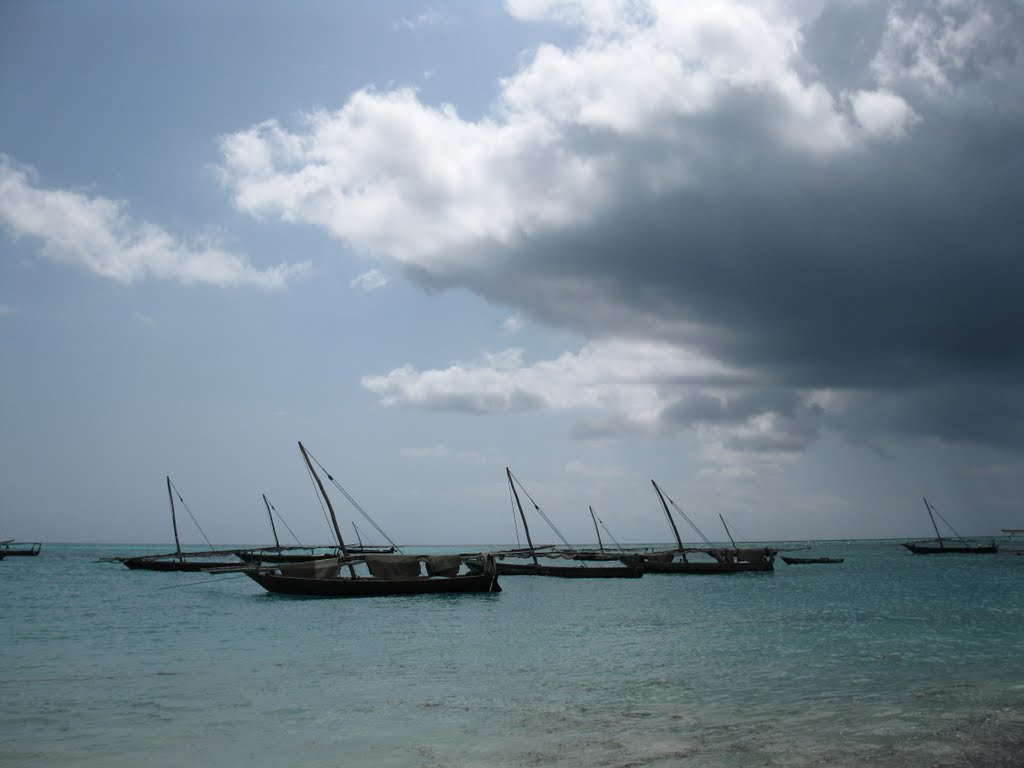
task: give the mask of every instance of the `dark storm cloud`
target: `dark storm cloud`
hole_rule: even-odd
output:
[[[817,17],[804,19],[796,37],[768,9],[749,4],[716,18],[690,6],[649,19],[655,28],[603,30],[575,51],[542,50],[518,76],[503,83],[506,123],[472,124],[423,110],[408,96],[392,101],[442,135],[458,130],[467,142],[486,134],[517,151],[493,156],[450,149],[460,177],[422,172],[398,208],[414,233],[397,240],[394,229],[365,230],[341,214],[324,220],[321,202],[307,215],[344,237],[398,257],[411,278],[432,289],[460,286],[592,340],[624,339],[669,342],[741,373],[743,388],[714,393],[660,382],[661,427],[735,424],[746,446],[776,440],[781,451],[811,440],[826,426],[852,431],[860,424],[946,439],[1019,444],[1020,432],[1001,423],[994,406],[1018,414],[1024,359],[1024,261],[1020,258],[1024,193],[1023,9],[1011,2],[825,3]],[[275,205],[295,216],[294,183],[271,204],[266,177],[238,185],[255,211]],[[413,385],[403,381],[401,402],[475,408],[447,391],[417,402]],[[579,425],[580,433],[599,435],[631,423],[620,413]],[[842,412],[815,407],[810,393],[824,389],[843,394]],[[490,185],[435,188],[437,178],[477,179],[489,172]],[[272,150],[275,142],[255,132],[243,138]],[[758,416],[775,425],[768,433],[749,429]],[[417,240],[413,214],[430,216]],[[465,156],[488,158],[465,174]],[[349,206],[341,183],[328,190]],[[650,66],[635,82],[630,66]],[[364,96],[362,102],[379,108],[385,101]]]

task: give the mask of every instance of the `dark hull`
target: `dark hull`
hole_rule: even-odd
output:
[[[250,550],[240,550],[235,553],[242,560],[249,563],[297,563],[338,558],[340,553],[336,552],[306,553]],[[394,548],[386,547],[347,547],[348,555],[371,554],[385,554],[394,552]]]
[[[796,564],[831,564],[844,562],[844,558],[803,558],[782,556],[782,560],[787,564],[791,565]]]
[[[744,561],[736,562],[673,561],[667,562],[647,561],[644,566],[647,573],[677,574],[694,574],[701,575],[774,571],[773,561],[767,560],[763,562],[757,563]]]
[[[926,544],[904,543],[903,546],[911,552],[915,554],[994,554],[998,552],[998,545],[954,546],[942,546],[930,544]]]
[[[244,561],[250,563],[295,563],[331,559],[339,557],[336,553],[304,554],[289,554],[246,552],[239,552],[238,557]]]
[[[427,594],[442,594],[500,592],[497,576],[488,574],[473,574],[449,577],[388,580],[372,578],[311,578],[280,575],[248,571],[247,575],[270,592],[289,595],[346,598],[395,596]]]
[[[21,549],[7,548],[0,551],[0,557],[7,556],[36,556],[40,554],[41,546],[37,544],[28,549]]]
[[[134,570],[171,571],[197,572],[212,568],[236,567],[240,564],[236,561],[216,561],[186,560],[182,561],[176,560],[156,560],[141,558],[131,558],[122,561],[125,566]]]
[[[610,566],[606,567],[564,566],[539,565],[531,564],[514,564],[499,562],[495,564],[499,575],[511,576],[516,575],[529,575],[568,578],[588,579],[597,578],[641,578],[645,570],[640,566]],[[479,564],[467,561],[466,565],[472,570],[477,571],[483,567]]]

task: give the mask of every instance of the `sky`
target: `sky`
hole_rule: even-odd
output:
[[[177,487],[182,544],[269,543],[264,493],[303,544],[330,542],[330,530],[298,449],[298,441],[398,544],[516,543],[506,466],[570,542],[593,542],[592,506],[608,542],[664,542],[672,537],[651,484],[653,478],[710,539],[724,539],[720,516],[739,540],[932,537],[923,497],[963,536],[1024,527],[1024,263],[1024,7],[1004,0],[805,0],[674,2],[627,0],[389,3],[9,0],[0,13],[0,538],[61,542],[172,543],[165,476]],[[340,492],[329,486],[345,537],[382,540]],[[536,542],[557,541],[527,502]]]

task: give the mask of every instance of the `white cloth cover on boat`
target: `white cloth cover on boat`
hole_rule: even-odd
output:
[[[384,580],[393,580],[417,578],[421,575],[420,556],[384,554],[365,555],[365,562],[372,576]]]
[[[458,575],[462,561],[461,557],[457,555],[439,555],[425,557],[427,576],[435,576],[452,577]]]

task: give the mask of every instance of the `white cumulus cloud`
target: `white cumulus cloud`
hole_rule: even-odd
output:
[[[308,272],[308,263],[282,264],[266,269],[255,268],[243,256],[227,251],[205,237],[189,243],[179,240],[157,225],[132,218],[123,202],[67,190],[42,188],[36,184],[32,171],[15,167],[7,156],[0,155],[0,223],[16,237],[30,237],[41,241],[41,253],[53,261],[81,266],[101,276],[125,283],[148,277],[222,285],[251,284],[266,288],[282,288],[289,280]]]

